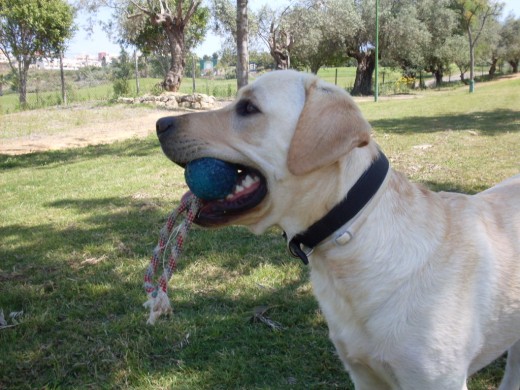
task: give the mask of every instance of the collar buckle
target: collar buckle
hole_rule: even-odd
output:
[[[314,248],[309,248],[304,246],[304,245],[293,238],[288,243],[288,251],[292,256],[296,258],[300,258],[305,265],[308,265],[309,261],[307,256],[310,256],[314,250]]]
[[[298,234],[288,241],[288,251],[292,256],[300,258],[306,266],[309,262],[308,258],[312,253],[314,248],[347,223],[355,218],[358,214],[370,201],[378,191],[386,179],[390,168],[388,159],[381,151],[378,156],[351,188],[344,199],[331,209],[324,217],[317,221],[305,231]],[[345,245],[353,238],[353,234],[347,230],[339,235],[334,242],[339,245]],[[283,237],[287,240],[285,232]]]

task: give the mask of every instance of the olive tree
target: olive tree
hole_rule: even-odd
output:
[[[27,80],[30,66],[39,56],[56,57],[62,53],[66,42],[71,38],[74,32],[74,9],[66,0],[0,0],[0,51],[7,57],[10,67],[18,76],[19,103],[23,107],[27,105]]]
[[[520,60],[520,18],[515,19],[513,16],[509,16],[506,20],[500,34],[500,45],[503,58],[509,63],[512,68],[513,73],[517,73]]]
[[[186,64],[185,59],[190,48],[195,46],[204,36],[206,32],[206,25],[209,18],[209,9],[201,6],[202,0],[78,0],[80,6],[91,12],[95,13],[100,7],[109,7],[115,9],[116,19],[120,28],[120,40],[125,43],[129,43],[136,46],[145,53],[166,49],[170,61],[169,69],[164,78],[163,85],[164,89],[175,92],[179,89],[183,76],[183,72]]]
[[[470,59],[470,92],[473,92],[475,57],[475,49],[486,23],[494,16],[498,16],[501,12],[504,4],[489,0],[453,0],[453,6],[459,16],[462,28],[466,31],[468,39]]]

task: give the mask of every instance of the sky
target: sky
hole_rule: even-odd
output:
[[[81,23],[81,13],[76,21],[79,28],[74,37],[70,42],[66,54],[67,57],[74,57],[78,55],[87,54],[96,57],[98,52],[107,52],[117,56],[120,51],[120,47],[108,38],[106,33],[102,30],[100,26],[95,25],[93,34],[89,35]],[[214,53],[219,51],[221,47],[221,39],[209,31],[205,40],[194,50],[197,56],[202,57],[206,54],[210,56]],[[520,15],[520,0],[501,0],[505,5],[503,15],[506,16],[511,12],[518,18]],[[252,7],[255,8],[267,2],[266,0],[249,0]],[[99,15],[99,19],[110,18],[112,11],[105,11]]]

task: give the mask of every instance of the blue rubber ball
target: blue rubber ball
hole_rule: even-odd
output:
[[[238,174],[235,166],[225,161],[213,158],[199,158],[188,163],[185,169],[185,179],[187,184],[190,189],[198,198],[206,200],[213,200],[222,199],[232,192],[237,180]]]

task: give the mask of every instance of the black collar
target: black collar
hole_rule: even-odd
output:
[[[334,207],[322,218],[309,227],[307,230],[294,236],[288,243],[289,250],[292,255],[301,259],[304,264],[308,264],[308,255],[316,246],[357,215],[376,193],[384,181],[386,177],[389,167],[389,162],[384,154],[381,151],[378,158],[372,163],[349,191],[344,199]],[[305,247],[306,251],[302,248]]]

